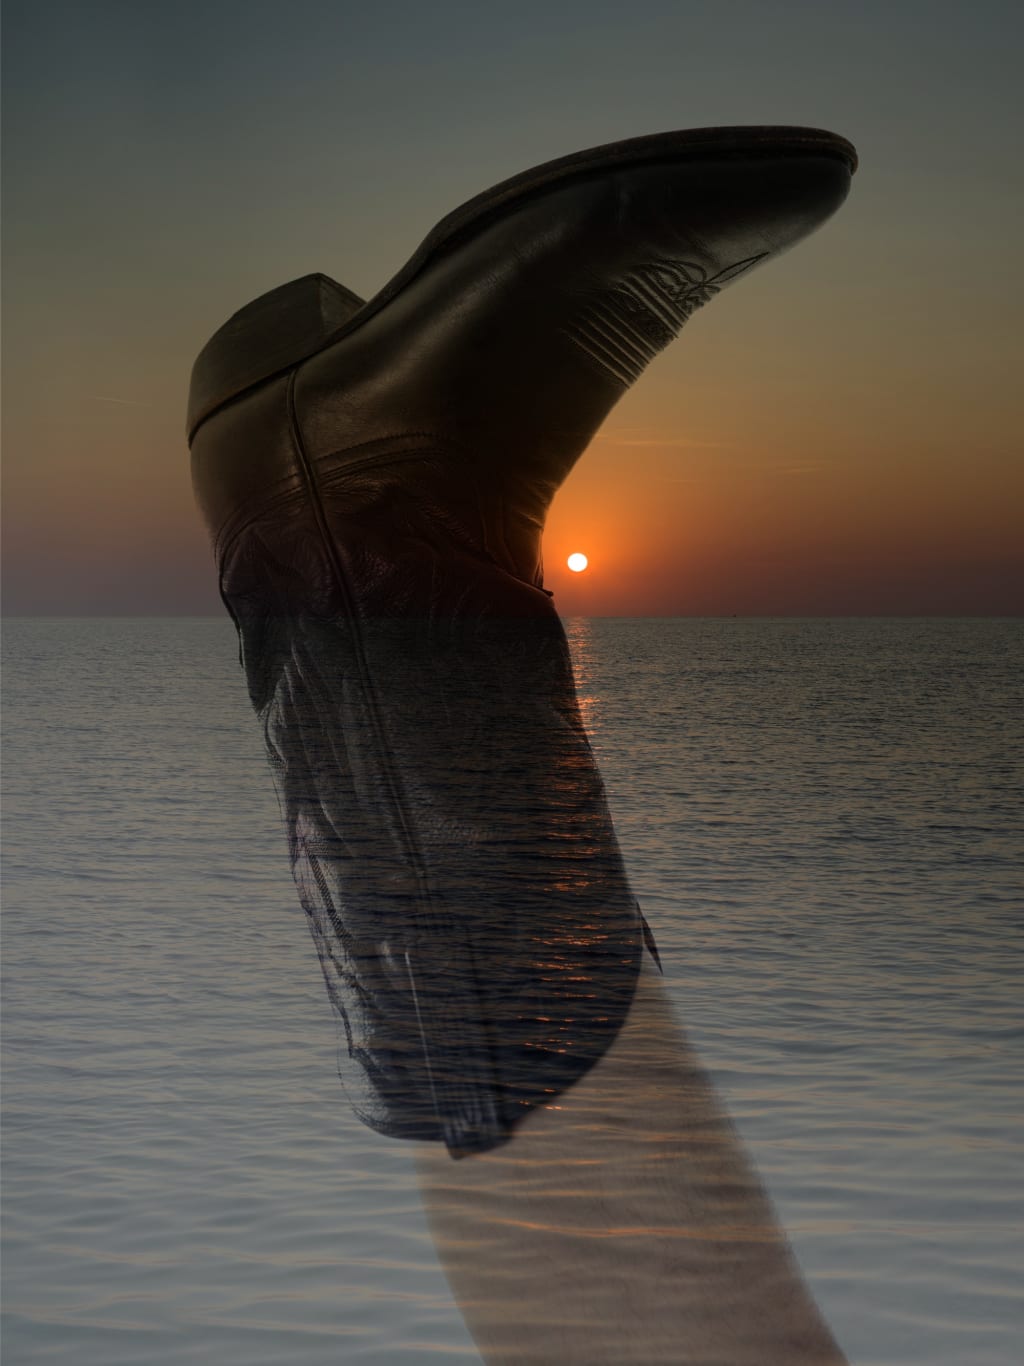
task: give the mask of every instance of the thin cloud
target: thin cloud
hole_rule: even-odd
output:
[[[645,428],[613,430],[601,433],[594,440],[619,447],[640,448],[646,447],[700,449],[726,449],[725,443],[692,439],[675,435],[659,434],[657,429]]]

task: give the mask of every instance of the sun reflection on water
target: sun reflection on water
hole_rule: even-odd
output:
[[[594,681],[593,654],[593,624],[588,618],[576,617],[565,621],[565,630],[571,653],[579,707],[582,719],[588,734],[592,736],[599,723],[599,699],[590,691]]]

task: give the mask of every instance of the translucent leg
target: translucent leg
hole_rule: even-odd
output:
[[[443,1267],[487,1366],[755,1366],[839,1366],[844,1360],[801,1277],[768,1197],[673,1014],[657,970],[647,961],[627,1023],[605,1057],[551,1106],[533,1112],[504,1147],[455,1162],[438,1145],[418,1145],[421,1191]]]

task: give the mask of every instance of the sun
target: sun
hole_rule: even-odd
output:
[[[588,565],[588,559],[586,555],[580,552],[574,552],[568,556],[567,563],[569,569],[576,573],[580,573],[587,569]]]

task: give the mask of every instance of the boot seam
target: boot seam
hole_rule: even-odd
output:
[[[227,554],[239,536],[263,515],[303,496],[309,481],[300,465],[299,469],[275,481],[257,495],[248,499],[238,511],[224,521],[214,538],[214,549],[217,556]],[[370,455],[326,476],[318,476],[315,464],[308,460],[310,476],[316,478],[317,490],[322,491],[332,488],[351,472],[359,472],[400,462],[408,457],[432,452],[438,448],[432,445],[412,448],[378,460]],[[365,447],[382,445],[383,441],[373,441],[342,449],[321,458],[326,459]],[[299,486],[282,494],[275,492],[297,478]],[[431,433],[416,433],[407,435],[432,440]],[[405,437],[382,439],[387,442],[405,439]]]
[[[433,431],[394,432],[385,436],[332,449],[309,459],[311,468],[317,469],[325,462],[360,451],[367,451],[366,459],[357,462],[359,467],[373,459],[375,452],[387,458],[403,453],[411,454],[426,449],[438,448],[442,450],[450,449],[458,454],[471,457],[471,452],[462,450],[458,443],[446,440]],[[406,448],[401,445],[406,442],[413,443]]]
[[[353,627],[352,637],[360,684],[367,701],[375,735],[380,746],[386,785],[397,815],[403,841],[412,862],[420,894],[428,908],[433,900],[419,843],[410,827],[400,780],[395,771],[394,760],[380,715],[378,700],[369,672],[365,657],[359,619],[352,591],[330,532],[317,478],[303,441],[295,401],[296,370],[289,378],[286,400],[290,432],[300,472],[307,489],[318,531],[334,579]]]

